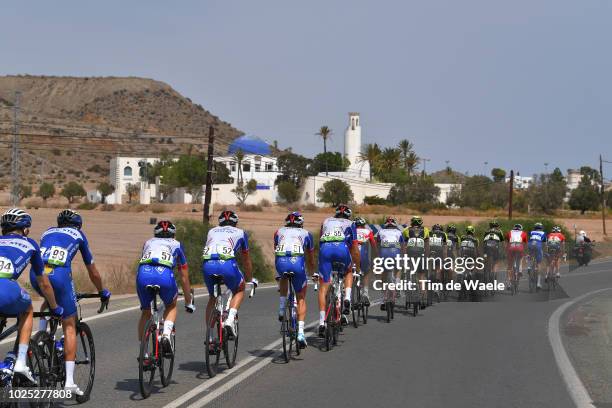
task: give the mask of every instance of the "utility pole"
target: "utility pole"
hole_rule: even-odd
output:
[[[600,164],[600,168],[601,190],[601,210],[602,220],[603,232],[604,236],[607,235],[606,228],[606,205],[605,188],[603,170],[603,161],[601,153],[599,158]]]
[[[12,162],[11,167],[12,189],[11,200],[13,206],[17,206],[19,199],[19,145],[19,140],[18,136],[19,132],[19,121],[18,121],[20,98],[21,94],[19,91],[15,91],[14,114],[13,121],[14,127],[14,131],[12,145]]]
[[[210,217],[209,215],[212,196],[212,177],[214,166],[213,168],[214,144],[214,130],[213,126],[210,126],[209,129],[208,147],[207,158],[207,170],[205,192],[205,196],[203,212],[203,223],[207,225],[210,221]]]
[[[512,170],[510,171],[509,188],[509,198],[508,219],[512,221],[513,203],[513,195],[514,175],[514,171]]]

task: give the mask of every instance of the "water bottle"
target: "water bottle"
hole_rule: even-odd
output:
[[[62,359],[64,355],[64,336],[62,336],[60,340],[56,340],[55,343],[56,352],[58,356],[58,358]]]

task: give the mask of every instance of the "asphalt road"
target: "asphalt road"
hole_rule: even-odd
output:
[[[612,260],[583,268],[562,277],[560,290],[551,298],[546,292],[528,294],[524,286],[520,295],[499,294],[491,301],[479,303],[441,303],[427,309],[416,317],[400,312],[390,325],[383,321],[383,313],[376,306],[370,309],[371,318],[366,326],[345,328],[339,346],[328,352],[319,350],[320,341],[311,334],[308,347],[300,358],[286,364],[280,361],[278,348],[279,326],[276,317],[278,294],[274,288],[260,288],[253,299],[245,299],[240,314],[240,343],[237,367],[209,380],[203,362],[203,312],[207,298],[202,291],[196,302],[198,309],[195,316],[180,312],[177,324],[177,354],[172,385],[158,389],[144,403],[139,393],[138,381],[136,325],[139,314],[135,297],[112,301],[109,313],[90,320],[96,343],[96,379],[89,407],[181,406],[262,407],[292,404],[302,407],[348,406],[491,407],[575,407],[573,394],[569,391],[548,333],[551,316],[562,304],[594,291],[612,287]],[[589,295],[570,305],[560,316],[561,342],[584,387],[599,407],[612,406],[612,358],[608,357],[612,311],[611,290]],[[310,289],[307,324],[317,320],[315,293]],[[84,316],[95,316],[94,304],[84,306]]]

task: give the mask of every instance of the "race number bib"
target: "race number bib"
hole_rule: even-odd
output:
[[[520,233],[518,234],[511,233],[510,239],[510,243],[516,244],[521,243],[523,243],[523,241],[522,237]]]
[[[304,253],[302,245],[298,243],[289,244],[285,243],[279,243],[275,249],[275,254],[279,256],[285,256],[289,251],[289,255],[294,256],[302,256]]]
[[[400,248],[401,246],[401,245],[398,241],[394,241],[384,240],[381,243],[381,247],[386,248]]]
[[[436,236],[432,236],[429,238],[430,244],[430,246],[440,247],[444,244],[443,243],[442,237]]]
[[[56,246],[52,246],[43,252],[43,257],[46,263],[50,265],[59,266],[64,266],[67,261],[68,257],[68,251],[64,248]]]
[[[408,244],[406,244],[410,247],[420,248],[424,248],[424,243],[425,245],[424,239],[420,238],[415,238],[413,237],[408,239]]]
[[[343,230],[339,227],[334,227],[333,229],[329,230],[325,230],[322,235],[320,240],[324,242],[333,242],[344,241],[344,238],[345,239]]]
[[[0,257],[0,277],[11,278],[13,278],[12,277],[14,273],[14,267],[12,261],[9,259],[4,257]]]
[[[233,248],[225,245],[215,245],[211,246],[206,246],[203,251],[203,259],[208,260],[212,259],[214,255],[218,255],[219,259],[225,260],[234,258],[235,254]]]
[[[359,229],[357,231],[357,238],[359,243],[361,244],[365,243],[369,240],[368,238],[369,234],[369,230]]]
[[[172,254],[166,250],[162,248],[155,248],[155,249],[144,252],[140,262],[142,264],[152,263],[155,262],[161,265],[172,267],[174,264],[174,258]]]
[[[461,247],[464,248],[474,248],[475,246],[474,242],[469,240],[465,240],[461,242]]]
[[[490,233],[486,235],[484,239],[486,241],[499,241],[499,237],[495,234],[494,233]]]

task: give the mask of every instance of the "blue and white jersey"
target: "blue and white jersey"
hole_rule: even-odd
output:
[[[32,270],[37,277],[43,274],[44,266],[43,262],[41,258],[39,246],[33,239],[15,234],[0,236],[0,278],[18,279],[28,264],[32,264]]]
[[[320,236],[320,242],[324,243],[331,242],[344,242],[348,247],[352,246],[353,242],[357,242],[357,231],[355,223],[348,219],[332,217],[328,217],[322,224]]]
[[[151,238],[144,244],[142,254],[139,263],[144,264],[166,266],[173,269],[177,266],[182,269],[187,265],[187,261],[182,244],[174,238]]]
[[[207,235],[207,240],[204,248],[203,255],[203,260],[223,260],[234,259],[237,251],[247,252],[249,251],[247,234],[244,230],[231,226],[220,226],[210,229]]]
[[[528,241],[530,245],[535,245],[541,247],[543,243],[547,240],[547,233],[541,230],[534,230],[530,232],[528,237]]]
[[[70,268],[71,263],[77,252],[80,251],[85,265],[90,265],[94,263],[93,257],[90,251],[87,239],[82,231],[71,227],[53,227],[45,231],[41,237],[40,250],[44,264]]]
[[[303,228],[287,227],[282,227],[275,232],[274,237],[275,256],[302,256],[307,252],[312,252],[314,249],[314,241],[311,233]]]

